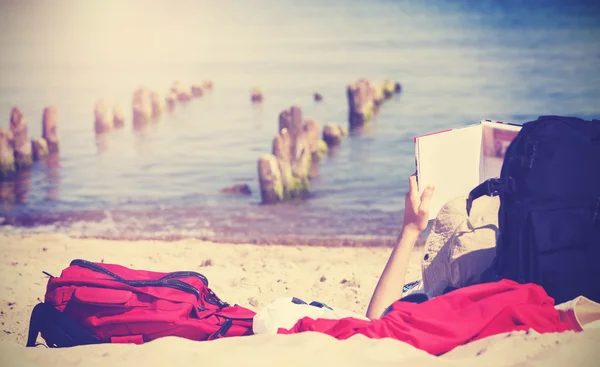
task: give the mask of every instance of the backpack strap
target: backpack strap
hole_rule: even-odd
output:
[[[325,308],[333,311],[333,308],[332,308],[326,304],[323,303],[318,301],[314,301],[309,304],[309,305],[315,307],[321,308]]]
[[[48,347],[70,347],[78,345],[97,344],[102,342],[87,329],[67,315],[61,312],[49,304],[43,303],[39,303],[34,308],[31,315],[27,342],[26,347],[34,347],[39,333],[41,333],[46,342]]]
[[[483,182],[474,188],[469,194],[466,201],[466,205],[467,215],[469,215],[472,208],[473,201],[483,196],[495,196],[501,193],[511,192],[515,192],[515,186],[514,179],[510,178],[497,178],[489,179]]]
[[[227,319],[221,326],[217,331],[210,335],[209,336],[207,340],[213,340],[218,339],[224,337],[231,327],[232,327],[233,323],[232,319]]]

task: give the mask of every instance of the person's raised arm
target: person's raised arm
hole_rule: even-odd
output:
[[[405,200],[405,209],[402,229],[372,296],[366,315],[369,319],[378,319],[389,305],[401,298],[409,259],[414,247],[416,241],[423,230],[427,227],[429,216],[429,203],[435,189],[430,186],[426,188],[421,196],[419,197],[415,174],[409,177],[409,191],[406,195]]]

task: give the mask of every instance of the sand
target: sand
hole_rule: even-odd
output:
[[[392,339],[372,340],[360,335],[345,341],[339,341],[326,335],[315,333],[292,335],[262,335],[205,342],[195,342],[178,338],[165,338],[143,345],[97,345],[64,349],[24,348],[30,313],[34,305],[43,299],[47,278],[42,271],[57,275],[75,258],[119,264],[136,268],[160,271],[193,270],[207,275],[211,287],[223,300],[257,310],[279,297],[294,296],[309,301],[315,300],[364,314],[371,294],[390,252],[389,248],[300,247],[232,244],[218,244],[191,239],[174,242],[146,241],[114,241],[72,238],[62,235],[42,235],[21,237],[0,235],[1,262],[0,273],[0,366],[166,366],[214,363],[229,366],[314,365],[383,366],[413,363],[423,366],[527,366],[532,365],[555,366],[595,366],[600,356],[600,330],[539,335],[533,332],[499,335],[457,348],[442,357],[435,357],[404,343]],[[412,257],[408,280],[419,277],[420,254],[417,249]]]

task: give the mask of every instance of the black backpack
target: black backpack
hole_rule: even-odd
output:
[[[494,279],[506,278],[521,283],[534,283],[543,287],[556,303],[562,303],[581,295],[600,302],[600,120],[587,121],[577,118],[553,116],[543,116],[524,125],[507,149],[499,178],[487,180],[471,191],[467,200],[467,212],[469,212],[473,201],[479,197],[499,195],[500,205],[498,217],[499,232],[495,260],[488,273]]]

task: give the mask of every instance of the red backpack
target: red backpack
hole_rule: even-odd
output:
[[[84,260],[73,260],[68,268],[64,269],[60,277],[51,277],[48,282],[45,303],[38,304],[32,312],[27,346],[34,346],[39,332],[51,348],[98,343],[130,343],[141,344],[164,336],[176,336],[198,341],[209,340],[223,337],[251,335],[254,312],[241,306],[231,306],[218,298],[208,286],[207,278],[199,273],[188,271],[165,273],[130,269],[119,265],[89,262]]]

